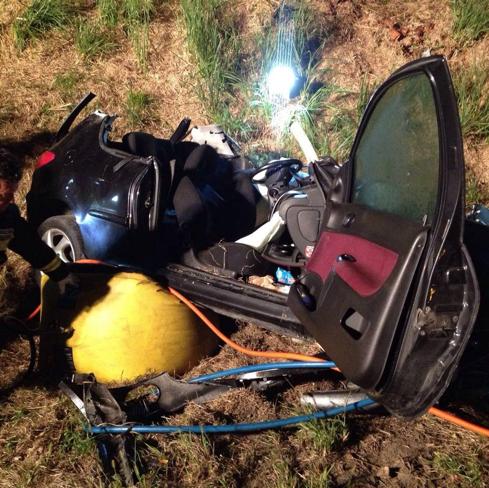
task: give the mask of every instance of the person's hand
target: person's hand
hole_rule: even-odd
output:
[[[59,303],[62,308],[70,308],[74,306],[78,293],[80,290],[80,282],[79,277],[72,273],[69,273],[66,277],[61,280],[57,282],[59,293]]]

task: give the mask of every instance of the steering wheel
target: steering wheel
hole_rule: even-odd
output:
[[[285,167],[289,167],[292,173],[296,173],[300,171],[303,165],[301,161],[296,159],[290,158],[285,159],[273,160],[257,169],[251,172],[251,178],[254,182],[259,183],[263,182],[270,176],[274,173]],[[265,174],[259,178],[255,177],[261,173]]]

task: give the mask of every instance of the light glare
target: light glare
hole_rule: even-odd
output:
[[[268,88],[270,96],[277,96],[285,99],[289,99],[291,91],[296,81],[296,76],[293,69],[289,66],[285,65],[276,65],[271,70],[268,76]]]

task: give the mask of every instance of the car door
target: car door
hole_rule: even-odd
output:
[[[361,121],[349,159],[328,198],[319,239],[301,277],[292,288],[288,300],[289,306],[347,377],[385,405],[391,412],[408,417],[420,414],[440,396],[448,384],[468,339],[478,310],[479,294],[473,266],[463,242],[464,202],[464,166],[462,141],[455,96],[446,59],[440,55],[413,61],[395,72],[373,95]]]

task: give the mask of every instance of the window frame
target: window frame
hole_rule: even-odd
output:
[[[420,69],[415,71],[404,73],[399,76],[394,75],[381,85],[373,94],[370,99],[359,126],[351,152],[348,159],[349,173],[347,178],[348,184],[346,201],[353,203],[364,204],[354,201],[353,194],[354,193],[355,167],[355,157],[361,142],[365,134],[365,130],[379,104],[387,92],[398,83],[418,75],[425,75],[430,86],[436,116],[438,139],[438,169],[436,198],[431,217],[428,219],[430,224],[437,221],[439,207],[441,202],[443,167],[443,155],[444,141],[442,133],[443,125],[443,120],[437,95],[436,85],[431,73],[424,69]],[[385,211],[369,205],[364,205],[375,211]],[[408,218],[414,222],[414,219],[394,213],[401,218]]]

